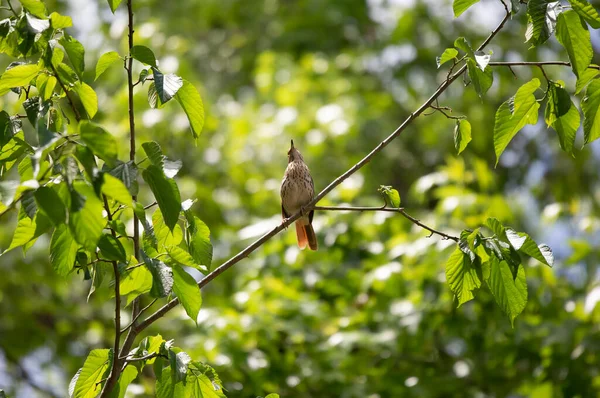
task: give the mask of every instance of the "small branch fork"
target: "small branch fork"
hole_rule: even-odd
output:
[[[367,212],[384,212],[399,213],[416,225],[430,232],[429,238],[435,234],[438,235],[445,240],[452,240],[458,243],[459,238],[434,229],[424,224],[409,214],[402,208],[387,207],[385,203],[382,207],[364,207],[342,206],[316,206],[312,209],[320,211],[344,211]]]

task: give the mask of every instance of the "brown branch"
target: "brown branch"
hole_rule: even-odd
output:
[[[403,123],[391,134],[362,159],[348,170],[333,181],[318,194],[305,208],[312,208],[323,198],[336,187],[353,174],[369,162],[378,153],[403,132],[407,127],[411,123],[421,114],[460,76],[466,71],[466,65],[463,65],[458,71],[446,79],[432,95],[415,112],[411,113]],[[229,268],[250,254],[301,216],[301,212],[298,212],[285,220],[279,225],[208,274],[197,284],[201,288],[205,286]],[[173,299],[155,312],[138,325],[134,325],[130,330],[138,334],[177,305],[179,301],[177,299]],[[481,50],[488,44],[510,18],[510,12],[507,11],[501,22],[478,49]]]
[[[135,318],[133,318],[129,325],[121,330],[121,333],[123,333],[129,329],[134,324],[144,312],[152,306],[158,299],[156,298],[153,300],[146,306],[140,310]],[[145,263],[141,263],[137,266],[143,265]]]
[[[117,356],[120,351],[121,326],[120,319],[121,315],[120,313],[121,309],[120,284],[120,275],[117,262],[112,260],[113,268],[115,279],[114,289],[115,293],[115,334],[113,350],[114,352],[114,357],[109,375],[107,380],[113,379],[117,380],[120,373],[120,362]],[[103,195],[104,206],[107,213],[109,224],[112,220],[112,216],[106,195]],[[112,236],[116,239],[116,232],[111,227]],[[108,385],[108,381],[104,386]]]
[[[342,206],[316,206],[312,209],[322,211],[345,211],[368,212],[391,212],[400,214],[416,225],[430,232],[431,235],[436,234],[440,236],[444,239],[448,239],[456,242],[460,241],[458,237],[451,235],[445,233],[432,228],[424,224],[409,214],[402,208],[398,208],[386,207],[385,205],[382,207],[364,207]]]
[[[134,44],[133,8],[132,4],[133,0],[127,0],[128,24],[128,57],[125,63],[125,68],[127,73],[128,89],[128,107],[130,134],[130,160],[135,162],[136,148],[136,139],[134,109],[134,103],[133,60],[131,56],[131,51]],[[119,376],[123,369],[119,366],[123,363],[119,358],[124,356],[129,352],[138,333],[135,331],[135,323],[140,316],[139,300],[137,297],[132,303],[132,321],[127,335],[120,351],[116,349],[114,353],[115,357],[111,371],[109,376],[101,391],[100,398],[106,398],[114,388]],[[139,221],[137,216],[134,211],[133,220],[134,233],[133,237],[134,253],[135,258],[138,259],[140,252],[140,242]],[[115,327],[117,333],[120,333],[120,324]],[[132,196],[132,200],[137,200],[137,196]]]
[[[488,65],[491,66],[505,66],[510,68],[516,66],[534,66],[538,67],[549,66],[566,66],[571,67],[571,63],[566,61],[525,61],[521,62],[489,62]],[[587,68],[598,70],[600,70],[600,65],[591,64]]]

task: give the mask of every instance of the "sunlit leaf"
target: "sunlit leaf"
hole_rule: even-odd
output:
[[[79,97],[90,119],[92,119],[96,114],[98,110],[98,101],[97,96],[94,90],[90,86],[83,82],[78,82],[74,85],[73,89]]]
[[[155,197],[164,219],[167,226],[172,230],[177,222],[181,208],[181,200],[179,190],[174,180],[166,177],[163,171],[157,165],[151,165],[143,171],[142,175],[144,179],[148,184]]]
[[[548,99],[545,111],[545,117],[546,123],[554,129],[558,134],[561,148],[568,153],[572,153],[576,134],[581,122],[581,120],[579,112],[573,103],[568,92],[563,88],[555,84],[550,84],[547,95]]]
[[[458,52],[456,49],[452,48],[446,48],[440,57],[436,57],[436,61],[438,68],[445,63],[453,59],[454,59],[458,56]]]
[[[585,23],[575,11],[571,10],[559,14],[556,30],[556,35],[558,40],[567,51],[573,71],[579,79],[587,68],[590,64],[593,56],[593,51],[590,38],[590,34]]]
[[[73,398],[94,398],[99,394],[104,384],[100,382],[105,379],[109,370],[110,362],[110,358],[112,355],[111,350],[107,349],[96,349],[91,351],[86,360],[77,380],[73,393]]]
[[[457,121],[456,126],[454,132],[454,139],[455,147],[459,155],[464,150],[472,139],[471,136],[471,124],[466,119],[462,119]]]
[[[511,98],[502,104],[496,113],[494,131],[494,144],[496,156],[496,164],[498,163],[500,156],[514,136],[527,124],[537,124],[539,104],[536,100],[534,93],[540,86],[540,82],[536,77],[529,82],[520,87],[514,97]]]
[[[453,1],[453,5],[454,17],[458,17],[469,8],[474,4],[479,2],[479,0],[455,0]]]
[[[97,156],[104,160],[107,164],[111,165],[115,163],[118,154],[117,143],[114,137],[100,126],[94,123],[84,120],[79,123],[79,132],[81,139],[94,153]]]
[[[600,16],[597,11],[593,6],[589,4],[587,0],[568,0],[574,11],[582,17],[592,28],[596,29],[600,29]]]
[[[56,228],[52,236],[50,244],[50,263],[57,274],[61,276],[66,276],[70,273],[74,266],[79,246],[71,234],[67,224],[62,224]]]
[[[154,78],[154,83],[156,91],[161,103],[165,103],[175,96],[179,89],[183,86],[183,82],[182,78],[176,75],[172,74],[164,74],[157,69],[152,67]]]
[[[95,79],[96,81],[99,76],[105,72],[108,68],[117,62],[122,60],[118,53],[114,51],[110,51],[103,54],[99,59],[96,66]]]
[[[481,282],[478,276],[475,268],[469,257],[462,252],[460,248],[456,248],[446,263],[446,279],[452,291],[456,296],[458,301],[458,306],[459,306],[474,298],[473,291],[481,286]]]
[[[581,103],[581,107],[583,112],[584,118],[583,122],[584,138],[585,144],[592,142],[600,137],[600,79],[595,79],[591,81],[586,90],[586,94]]]
[[[516,278],[513,278],[513,274],[509,266],[505,261],[501,261],[495,257],[490,258],[490,275],[488,280],[486,281],[497,303],[509,317],[512,325],[514,325],[514,320],[523,310],[527,302],[527,287],[524,268],[520,265],[517,272]]]
[[[32,79],[33,79],[39,74],[40,70],[39,66],[36,64],[23,64],[14,67],[5,71],[0,78],[0,91],[7,89],[29,85]]]
[[[200,95],[194,86],[186,80],[183,80],[183,84],[175,95],[175,97],[188,117],[193,136],[196,140],[199,136],[204,126],[204,106]]]
[[[173,276],[173,290],[179,299],[186,312],[191,319],[196,322],[202,303],[202,299],[200,290],[194,278],[189,274],[180,266],[176,264],[172,264]]]

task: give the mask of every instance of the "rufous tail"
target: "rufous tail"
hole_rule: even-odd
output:
[[[295,222],[295,223],[298,245],[300,249],[304,249],[307,246],[308,242],[307,234],[304,225],[302,225],[301,220],[299,220]]]
[[[305,235],[307,239],[309,248],[314,251],[318,250],[318,246],[317,239],[311,223],[304,225],[304,229]]]

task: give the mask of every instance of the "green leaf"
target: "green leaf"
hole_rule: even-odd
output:
[[[84,59],[85,55],[85,50],[82,44],[70,35],[65,34],[59,41],[65,50],[74,69],[78,76],[81,77],[85,70],[85,63]]]
[[[572,67],[574,73],[579,78],[590,64],[593,56],[593,51],[590,38],[590,34],[585,23],[575,11],[570,10],[559,14],[556,30],[556,35],[559,42],[567,51]]]
[[[125,163],[117,161],[117,166],[110,170],[109,174],[117,178],[124,183],[128,190],[131,195],[137,195],[139,188],[137,179],[138,169],[136,164],[133,160]]]
[[[155,89],[157,93],[158,97],[163,104],[170,100],[178,91],[183,85],[183,81],[182,78],[174,74],[164,74],[157,69],[153,67],[152,70],[153,70]]]
[[[487,283],[497,303],[500,307],[509,317],[512,325],[514,326],[514,320],[523,310],[527,302],[527,287],[524,268],[519,264],[516,278],[513,278],[513,274],[509,266],[505,261],[501,261],[495,257],[491,257],[489,262],[490,268],[490,275]]]
[[[126,206],[132,206],[132,196],[127,188],[123,182],[109,173],[103,173],[103,181],[101,191],[106,196],[110,197]]]
[[[390,186],[379,185],[381,186],[378,190],[384,197],[384,198],[388,204],[389,203],[392,207],[396,208],[400,208],[401,200],[400,195],[397,190],[394,189]]]
[[[540,82],[536,77],[529,82],[520,87],[515,95],[501,105],[496,114],[494,130],[494,144],[496,156],[496,166],[501,155],[514,136],[527,124],[537,124],[539,104],[536,100],[534,93],[540,86]]]
[[[126,263],[127,261],[127,256],[124,248],[120,241],[116,238],[111,235],[103,234],[98,242],[98,246],[100,250],[100,253],[104,259]]]
[[[144,179],[148,184],[155,197],[164,219],[167,226],[172,230],[176,226],[181,208],[181,200],[179,190],[174,180],[166,177],[162,170],[157,165],[150,165],[147,169],[143,171],[142,175]]]
[[[600,79],[596,79],[591,81],[586,90],[586,94],[581,103],[581,107],[584,115],[583,125],[584,135],[584,143],[587,144],[594,141],[600,137]]]
[[[27,24],[29,31],[36,34],[41,33],[50,28],[50,21],[47,19],[40,19],[36,18],[29,14],[26,14],[26,18]]]
[[[567,91],[559,85],[553,83],[549,85],[547,94],[548,98],[545,111],[545,117],[546,123],[554,129],[558,134],[561,148],[566,152],[572,154],[576,133],[580,125],[581,121],[579,112],[573,103]]]
[[[64,277],[70,273],[74,266],[79,246],[71,234],[67,225],[63,224],[56,228],[52,236],[50,244],[50,262],[55,272],[59,275]]]
[[[171,161],[167,157],[163,155],[162,150],[159,144],[153,141],[149,142],[146,142],[141,145],[151,163],[161,168],[165,174],[169,178],[173,178],[178,172],[181,168],[182,164],[180,160]]]
[[[113,14],[114,14],[116,9],[117,9],[120,4],[122,0],[108,0],[108,3]]]
[[[194,139],[198,138],[203,128],[205,119],[204,108],[201,96],[193,85],[184,79],[183,84],[175,95],[176,100],[178,101],[188,118]]]
[[[473,5],[479,2],[479,0],[454,0],[453,3],[453,9],[455,18],[458,17],[469,8]]]
[[[193,257],[185,250],[178,246],[171,246],[166,248],[167,251],[171,259],[183,266],[191,267],[197,269],[202,272],[207,272],[208,268],[204,265],[200,265],[196,263]]]
[[[124,273],[120,279],[120,294],[124,296],[128,296],[128,302],[131,302],[135,298],[142,294],[150,292],[153,282],[152,274],[147,267],[141,266],[137,266]],[[134,261],[130,261],[131,264]]]
[[[68,16],[64,16],[56,12],[51,12],[50,17],[51,25],[53,29],[62,29],[73,26],[72,19]]]
[[[455,40],[454,44],[455,48],[457,48],[461,50],[466,53],[467,57],[474,59],[474,54],[473,50],[467,40],[463,37],[459,37]]]
[[[264,397],[267,398],[280,398],[279,394],[273,393],[271,393],[266,396]]]
[[[172,264],[173,276],[173,290],[179,299],[189,317],[195,322],[197,322],[197,318],[202,304],[202,299],[200,290],[194,278],[181,267],[176,264]]]
[[[477,93],[480,98],[489,90],[493,83],[493,73],[490,67],[488,67],[483,71],[479,68],[478,64],[475,59],[468,58],[466,62],[469,76]]]
[[[83,181],[75,181],[73,184],[74,189],[71,193],[71,208],[69,214],[69,224],[72,233],[76,240],[88,250],[95,251],[99,239],[101,238],[106,222],[102,215],[103,209],[103,204],[96,195],[92,187],[88,185]]]
[[[448,260],[446,266],[446,279],[452,291],[456,296],[458,300],[458,306],[474,298],[473,291],[481,286],[481,282],[477,274],[477,272],[469,256],[465,255],[461,249],[457,247]]]
[[[0,78],[0,92],[4,90],[19,87],[28,86],[33,79],[39,74],[40,70],[39,66],[36,64],[22,64],[14,67],[5,71]]]
[[[207,375],[203,374],[199,374],[194,372],[190,372],[186,382],[186,391],[190,397],[215,398],[224,398],[225,396],[222,391],[220,386],[214,384]],[[276,396],[278,398],[279,396],[275,394],[268,394],[272,398]]]
[[[557,14],[563,11],[560,2],[550,2],[547,0],[530,0],[527,4],[527,17],[528,21],[526,33],[525,32],[526,42],[532,44],[532,48],[540,45],[547,41],[554,31],[556,26]]]
[[[458,56],[458,52],[456,49],[452,48],[446,48],[442,54],[441,56],[437,57],[436,58],[437,67],[439,68],[445,63],[451,60],[456,58]]]
[[[83,82],[78,82],[72,87],[79,97],[83,106],[87,113],[91,120],[96,114],[98,110],[98,101],[97,96],[94,90],[90,86]]]
[[[127,365],[121,374],[117,383],[114,389],[109,396],[111,398],[124,398],[127,388],[132,381],[137,377],[138,371],[136,367],[132,365]]]
[[[113,136],[110,134],[100,126],[94,123],[84,120],[79,123],[79,132],[81,140],[94,152],[94,154],[102,159],[110,166],[115,163],[118,154],[117,143]]]
[[[62,82],[68,86],[75,84],[78,80],[77,74],[68,65],[61,61],[56,67],[57,72],[59,77]]]
[[[136,45],[131,48],[131,57],[135,59],[144,64],[157,68],[156,58],[152,50],[145,46],[141,45]]]
[[[110,51],[103,54],[99,59],[96,66],[95,80],[97,80],[99,76],[105,72],[108,68],[117,62],[123,60],[118,53],[114,51]]]
[[[46,18],[46,9],[44,3],[39,0],[19,0],[23,7],[28,11],[35,16],[39,18]]]
[[[210,231],[207,225],[197,217],[192,215],[188,210],[185,213],[188,224],[188,228],[187,229],[189,238],[188,247],[189,251],[193,258],[195,263],[206,266],[207,269],[210,269],[213,253],[213,247],[210,238]],[[196,267],[201,271],[201,268]]]
[[[471,125],[469,121],[465,119],[457,120],[456,125],[454,132],[454,139],[455,147],[459,155],[464,150],[472,139],[471,136]]]
[[[551,267],[553,266],[554,260],[553,254],[550,248],[546,245],[538,245],[528,234],[514,231],[513,229],[507,228],[506,231],[506,235],[509,242],[515,250],[534,258],[539,261]]]
[[[190,395],[186,393],[186,384],[182,383],[176,383],[172,378],[172,372],[170,367],[166,367],[168,368],[163,369],[160,377],[157,376],[157,380],[155,390],[156,398],[175,398],[186,397]]]
[[[55,76],[42,75],[38,75],[38,79],[36,83],[36,86],[41,97],[43,101],[47,101],[47,100],[51,99],[53,93],[57,83],[57,80]],[[40,77],[44,76],[43,82],[40,82]]]
[[[110,359],[109,357],[112,357],[112,352],[108,349],[96,349],[91,351],[86,360],[75,385],[73,396],[73,398],[94,398],[100,393],[103,384],[101,382],[106,376],[109,371]]]
[[[582,17],[592,28],[596,29],[600,29],[600,16],[596,10],[593,6],[589,4],[587,0],[568,0],[574,11]]]
[[[34,195],[38,207],[49,219],[53,225],[57,226],[64,223],[66,218],[66,209],[63,202],[54,189],[42,186],[36,190]]]
[[[153,281],[150,293],[152,297],[158,298],[167,296],[171,293],[173,286],[173,271],[161,261],[157,259],[148,257],[144,250],[140,251],[143,260],[150,272],[151,272]]]
[[[152,218],[152,222],[157,242],[161,249],[165,249],[170,247],[179,245],[183,238],[183,234],[181,228],[177,223],[171,231],[166,225],[161,211],[158,209],[153,212]]]
[[[38,211],[33,219],[29,218],[23,207],[19,210],[17,226],[13,234],[12,240],[9,246],[2,254],[3,254],[17,247],[29,244],[29,243],[34,241],[40,236],[51,228],[51,221],[42,213]]]
[[[583,73],[577,80],[576,85],[576,89],[575,94],[579,94],[588,84],[600,74],[600,73],[599,69],[587,68]]]

